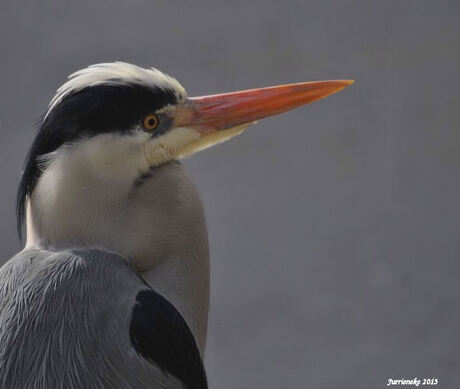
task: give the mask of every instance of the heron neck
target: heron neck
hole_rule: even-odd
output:
[[[200,349],[203,353],[206,339],[209,299],[209,252],[206,223],[200,198],[194,185],[182,166],[177,163],[171,163],[154,169],[125,183],[96,182],[94,177],[81,171],[73,174],[53,174],[52,166],[45,171],[28,202],[27,213],[27,248],[35,247],[51,249],[59,249],[79,247],[95,247],[119,254],[135,268],[153,288],[171,302],[185,318],[194,334]]]

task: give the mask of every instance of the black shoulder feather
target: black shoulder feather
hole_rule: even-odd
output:
[[[182,381],[187,389],[207,389],[207,380],[200,354],[193,335],[185,321],[175,307],[159,294],[152,290],[143,290],[137,295],[130,328],[130,339],[135,349],[146,359],[156,364],[164,371],[174,376]]]

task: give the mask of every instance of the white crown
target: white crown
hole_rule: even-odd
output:
[[[168,88],[173,90],[179,103],[186,99],[187,94],[184,88],[177,80],[154,68],[146,69],[124,62],[114,62],[112,63],[102,63],[93,65],[75,72],[69,76],[69,80],[60,87],[50,103],[45,118],[62,99],[69,94],[87,87],[103,84],[128,84],[145,85],[151,87]]]

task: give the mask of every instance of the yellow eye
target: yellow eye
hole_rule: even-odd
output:
[[[148,114],[142,119],[142,123],[141,123],[144,130],[150,132],[154,131],[157,127],[159,123],[159,119],[157,115],[153,114]]]

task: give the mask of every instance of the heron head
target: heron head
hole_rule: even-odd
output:
[[[115,62],[94,65],[72,74],[67,82],[60,87],[51,102],[27,158],[18,193],[18,207],[19,229],[22,223],[27,197],[31,195],[37,183],[48,167],[57,161],[66,166],[75,169],[59,170],[62,175],[77,171],[76,164],[80,164],[80,168],[91,172],[103,182],[108,179],[130,179],[150,168],[186,157],[198,151],[229,139],[241,133],[256,120],[286,111],[325,97],[349,85],[351,81],[326,81],[295,84],[192,98],[187,96],[186,91],[178,81],[155,69],[144,69],[127,63]]]

